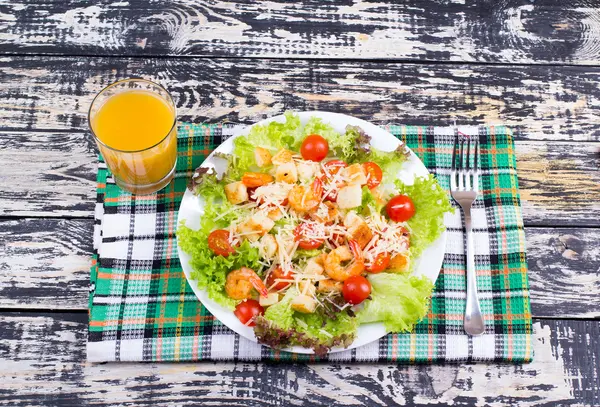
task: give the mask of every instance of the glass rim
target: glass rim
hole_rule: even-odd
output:
[[[92,101],[88,110],[88,126],[96,142],[113,151],[121,153],[137,153],[149,150],[159,145],[166,140],[167,137],[171,134],[177,123],[177,111],[176,106],[170,93],[165,87],[158,83],[144,78],[127,78],[112,83],[106,86],[100,91],[96,95]],[[139,150],[121,150],[110,146],[103,142],[95,133],[92,125],[91,116],[92,107],[100,95],[109,89],[119,84],[126,82],[134,82],[132,81],[145,82],[157,86],[166,92],[174,110],[174,116],[173,123],[166,135],[153,145]]]

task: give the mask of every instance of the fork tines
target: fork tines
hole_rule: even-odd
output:
[[[472,144],[471,137],[463,135],[460,138],[458,133],[455,138],[453,150],[451,173],[450,184],[451,182],[451,190],[473,190],[478,191],[478,176],[479,170],[478,166],[479,156],[479,141],[477,137]]]

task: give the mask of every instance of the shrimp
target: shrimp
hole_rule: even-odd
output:
[[[354,240],[348,240],[348,246],[340,246],[328,253],[328,254],[324,262],[324,269],[328,276],[334,280],[341,282],[352,276],[360,275],[365,269],[365,265],[359,244]],[[345,266],[342,264],[343,262],[351,262]]]
[[[241,182],[247,187],[251,188],[263,186],[269,184],[274,181],[273,176],[263,173],[246,172],[242,177]]]
[[[235,300],[242,300],[252,298],[252,288],[255,288],[259,292],[261,296],[266,297],[268,294],[268,290],[258,275],[251,269],[246,267],[245,267],[231,271],[226,277],[225,290],[229,297]]]
[[[319,205],[323,190],[323,186],[322,181],[317,177],[313,182],[310,188],[306,187],[307,186],[295,185],[288,194],[288,199],[290,207],[298,212],[305,212],[313,210]]]

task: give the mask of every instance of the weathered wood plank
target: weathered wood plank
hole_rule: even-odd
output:
[[[46,132],[13,132],[0,132],[0,195],[0,216],[90,217],[93,213],[95,192],[96,150],[89,136],[81,132],[66,133]],[[600,144],[580,142],[558,142],[548,143],[532,141],[517,141],[516,149],[523,205],[523,212],[526,225],[541,225],[600,226],[600,219],[597,215],[600,210],[600,175],[596,170],[600,165]]]
[[[31,216],[93,216],[95,198],[97,158],[96,147],[84,133],[42,133],[38,132],[4,133],[0,132],[0,211],[0,215]]]
[[[272,1],[268,3],[178,0],[169,2],[132,0],[127,2],[88,2],[81,0],[67,2],[14,0],[0,5],[0,53],[28,53],[94,55],[175,55],[301,58],[362,58],[538,64],[560,62],[580,64],[596,64],[600,57],[600,20],[596,2],[589,0],[532,2],[528,0],[505,2],[483,1],[425,1],[395,2],[388,0],[371,3],[338,1],[325,3],[314,0],[296,2]]]
[[[559,405],[573,404],[592,405],[599,403],[600,380],[597,361],[600,356],[600,321],[541,320],[535,323],[534,362],[526,365],[497,364],[412,366],[328,364],[295,365],[234,363],[127,364],[89,364],[85,362],[86,314],[44,314],[40,315],[0,313],[0,366],[0,405],[22,406],[29,405],[98,405],[103,406],[171,404],[184,405],[228,405],[245,406],[268,405],[341,405],[345,406],[382,405],[400,405],[419,406],[457,404],[507,406]]]
[[[70,220],[48,219],[20,219],[0,221],[0,282],[0,307],[18,310],[25,308],[67,310],[87,310],[90,259],[93,221],[89,219]],[[566,318],[600,317],[600,250],[596,244],[600,239],[600,229],[527,228],[527,236],[532,312],[535,317]]]
[[[544,142],[517,142],[515,147],[524,220],[526,224],[556,226],[563,225],[600,226],[600,172],[600,143]]]
[[[527,66],[523,67],[450,65],[427,65],[365,62],[223,59],[218,60],[196,59],[17,57],[1,57],[0,62],[0,130],[42,130],[63,131],[86,130],[88,107],[94,95],[110,82],[130,76],[141,76],[160,81],[170,90],[176,100],[180,119],[194,122],[227,120],[235,122],[251,123],[268,116],[279,114],[285,109],[334,111],[354,115],[380,124],[389,122],[398,123],[443,125],[459,124],[503,124],[514,127],[522,140],[571,140],[600,141],[600,90],[595,84],[600,83],[600,68]]]
[[[534,228],[527,228],[526,232],[528,264],[532,314],[537,317],[586,318],[600,318],[600,248],[598,244],[600,240],[600,229]]]
[[[0,295],[0,307],[54,309],[87,309],[87,297],[89,290],[93,229],[93,220],[21,219],[0,221]]]

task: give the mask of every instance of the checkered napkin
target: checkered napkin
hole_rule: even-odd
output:
[[[183,123],[179,129],[177,170],[175,180],[159,193],[145,196],[135,196],[120,190],[103,162],[99,163],[95,232],[95,253],[91,276],[90,313],[88,344],[88,359],[93,362],[116,361],[279,360],[290,361],[315,361],[316,357],[272,350],[240,337],[215,319],[199,302],[185,279],[176,251],[177,211],[188,181],[194,170],[212,150],[228,137],[243,131],[242,125],[196,125]],[[428,314],[412,333],[392,334],[359,348],[330,355],[324,359],[332,361],[431,362],[452,361],[528,361],[532,359],[531,325],[524,232],[519,198],[513,140],[510,131],[503,127],[478,127],[442,128],[391,125],[386,129],[405,142],[437,177],[442,186],[448,189],[452,146],[456,132],[479,138],[481,145],[481,196],[473,206],[473,219],[477,281],[486,327],[485,335],[473,338],[466,335],[462,329],[465,304],[465,260],[461,210],[447,216],[448,236],[444,264],[436,284]]]

